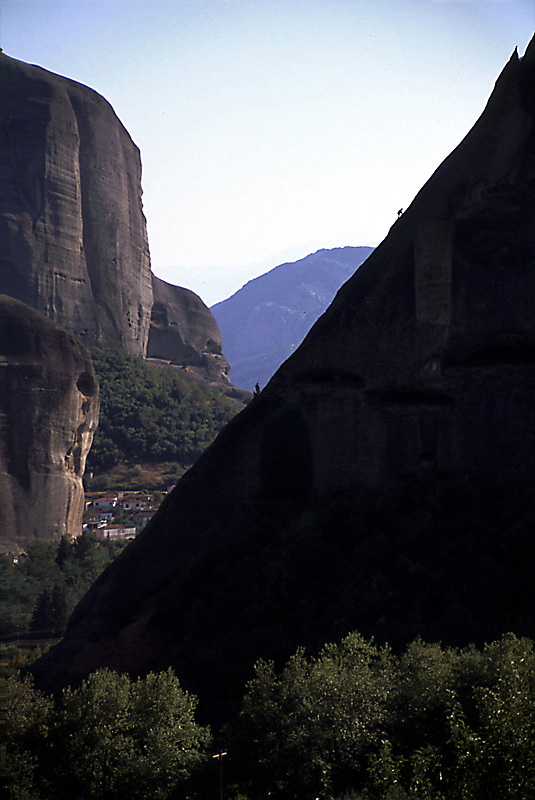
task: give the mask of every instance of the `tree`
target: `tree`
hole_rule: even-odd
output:
[[[39,764],[45,760],[53,701],[34,688],[31,677],[20,679],[18,674],[0,678],[0,692],[3,715],[0,746],[0,788],[6,800],[40,800],[38,773]]]
[[[57,637],[61,636],[65,628],[68,616],[67,609],[66,589],[64,583],[56,582],[51,589],[45,589],[42,593],[35,608],[30,625],[30,630],[39,633],[45,633],[48,635]]]
[[[250,788],[251,796],[263,796],[270,791],[281,797],[332,797],[333,793],[349,787],[365,772],[367,752],[379,739],[388,714],[387,699],[391,681],[391,657],[388,649],[380,649],[356,633],[346,637],[339,645],[326,645],[317,658],[307,659],[301,650],[290,659],[278,677],[273,665],[262,661],[257,664],[254,678],[248,685],[235,735],[235,746],[246,763],[255,765]]]
[[[453,701],[450,717],[451,737],[456,759],[452,780],[460,797],[472,800],[483,797],[493,800],[500,800],[505,797],[511,800],[524,800],[535,795],[535,655],[533,642],[510,634],[484,648],[482,656],[482,680],[474,692],[476,718],[471,724],[467,720],[468,714],[456,697]]]
[[[198,725],[194,718],[196,700],[181,689],[178,679],[171,670],[131,681],[129,677],[105,669],[92,674],[77,688],[64,690],[53,735],[52,755],[54,790],[54,798],[126,798],[145,800],[152,798],[166,798],[174,787],[189,778],[196,767],[202,763],[210,739],[208,730]]]

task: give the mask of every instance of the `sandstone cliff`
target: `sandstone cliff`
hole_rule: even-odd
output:
[[[504,69],[482,116],[457,149],[442,164],[368,260],[345,285],[293,356],[281,367],[263,392],[228,426],[180,482],[143,533],[95,585],[75,611],[64,641],[36,667],[42,680],[61,683],[103,665],[136,671],[165,666],[193,649],[181,625],[192,604],[202,605],[208,599],[181,595],[181,585],[193,560],[212,550],[214,565],[236,531],[241,529],[243,542],[265,508],[300,508],[313,498],[327,498],[356,485],[363,492],[422,471],[481,476],[498,484],[519,474],[535,475],[535,97],[535,44],[533,40],[522,60],[515,53]],[[229,620],[244,639],[255,640],[255,623],[248,619],[248,597],[237,591]],[[221,635],[204,616],[205,687],[214,679],[210,666],[211,642]],[[371,568],[378,573],[391,548],[382,530],[383,543]],[[266,595],[262,630],[269,631],[272,598]],[[358,628],[362,607],[355,607],[348,622]],[[234,639],[227,637],[227,651],[237,659]],[[285,565],[291,579],[296,560]],[[309,549],[302,543],[301,561]]]
[[[132,353],[145,354],[152,303],[152,288],[145,220],[142,213],[139,152],[110,106],[101,96],[83,85],[0,54],[0,160],[2,183],[0,202],[0,291],[24,302],[77,335],[88,345],[120,346]]]
[[[0,294],[0,551],[17,553],[38,539],[48,540],[65,534],[77,535],[81,532],[84,497],[82,481],[86,458],[98,420],[98,386],[91,359],[86,349],[77,338],[26,305]]]
[[[228,379],[229,365],[221,351],[221,338],[218,326],[209,309],[195,293],[185,288],[175,286],[153,276],[153,288],[154,298],[147,350],[147,358],[159,359],[190,368],[195,374],[199,374],[217,383],[223,381],[228,389],[230,383]]]
[[[0,54],[0,291],[24,302],[80,337],[89,346],[121,347],[133,354],[146,355],[150,336],[150,356],[195,368],[198,377],[221,382],[228,391],[228,364],[221,355],[221,342],[217,325],[205,304],[189,290],[167,284],[152,275],[142,202],[140,153],[108,102],[89,87]]]

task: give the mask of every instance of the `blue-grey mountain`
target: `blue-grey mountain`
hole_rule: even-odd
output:
[[[319,316],[325,311],[338,290],[372,252],[372,247],[345,247],[327,250],[323,249],[296,262],[281,264],[263,275],[250,281],[231,297],[210,308],[220,328],[224,352],[231,368],[231,378],[234,384],[252,391],[257,383],[263,387],[282,363],[294,352]]]

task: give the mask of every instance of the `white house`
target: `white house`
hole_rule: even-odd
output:
[[[109,510],[116,507],[118,499],[116,495],[106,495],[102,496],[94,497],[92,504],[94,508],[102,511],[105,510]]]
[[[108,524],[103,527],[98,529],[96,533],[99,538],[120,539],[131,539],[136,537],[136,530],[135,526],[124,524],[125,525],[117,524]]]

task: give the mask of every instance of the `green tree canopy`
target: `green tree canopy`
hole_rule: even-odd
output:
[[[130,355],[121,350],[109,349],[94,349],[92,355],[100,386],[100,417],[99,424],[87,462],[87,471],[100,471],[110,469],[119,463],[134,460],[141,463],[173,461],[190,466],[213,440],[218,432],[238,412],[238,406],[218,390],[181,377],[176,372],[148,364],[142,357]]]
[[[183,784],[204,761],[210,740],[209,730],[195,722],[196,699],[183,690],[175,674],[170,670],[135,680],[106,669],[93,673],[76,688],[64,690],[56,705],[33,688],[30,679],[20,680],[12,676],[4,682],[8,693],[8,743],[4,750],[5,769],[2,786],[11,800],[108,800],[117,799],[162,800]]]

